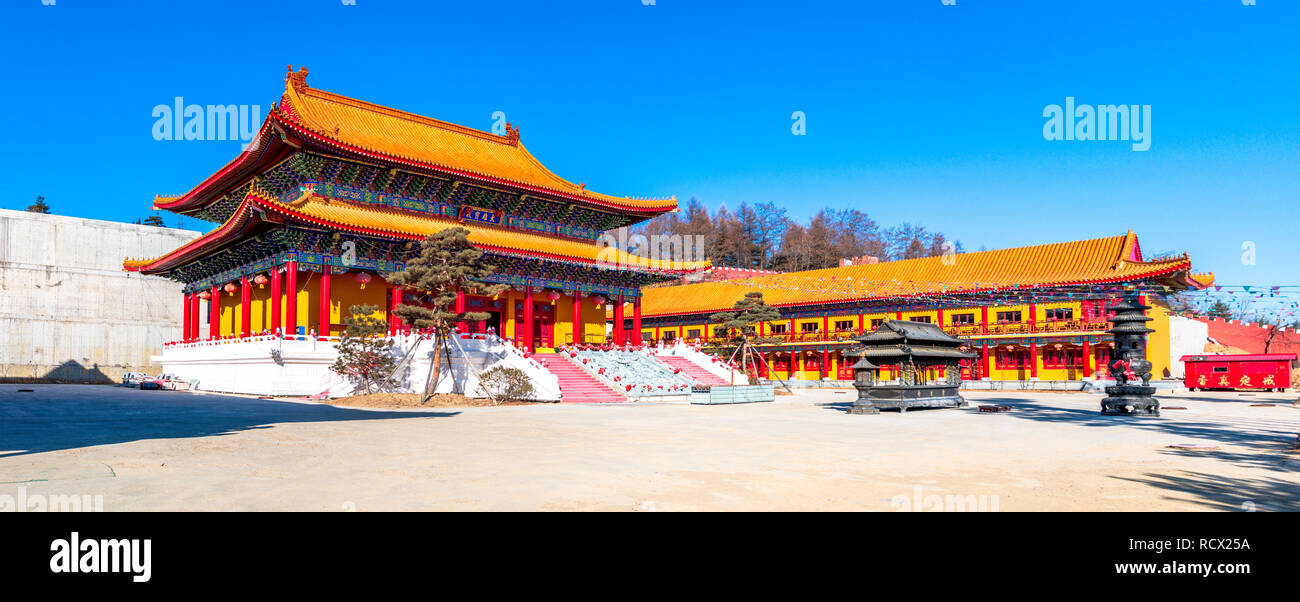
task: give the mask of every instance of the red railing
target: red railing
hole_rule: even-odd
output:
[[[950,335],[962,337],[977,336],[1017,335],[1045,333],[1088,332],[1103,331],[1109,329],[1109,323],[1104,321],[1070,320],[1057,321],[1008,323],[998,324],[980,324],[947,326],[942,329]],[[874,331],[872,328],[863,329],[767,334],[759,338],[778,339],[784,342],[830,342],[847,341],[856,336]],[[712,339],[708,335],[698,337],[686,337],[685,340],[692,341],[697,338],[702,342],[707,343]]]

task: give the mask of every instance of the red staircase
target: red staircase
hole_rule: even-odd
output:
[[[708,371],[687,359],[680,356],[654,356],[659,360],[664,363],[673,368],[680,369],[681,373],[687,376],[701,384],[710,385],[730,385],[728,381]]]
[[[626,397],[589,373],[565,356],[553,353],[547,354],[539,353],[535,355],[538,361],[544,363],[545,367],[557,377],[561,391],[561,401],[569,403],[619,403],[627,401]]]

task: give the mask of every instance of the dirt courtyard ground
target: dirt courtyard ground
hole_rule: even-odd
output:
[[[360,510],[871,510],[928,509],[977,500],[1001,511],[1084,510],[1300,510],[1300,454],[1288,451],[1300,427],[1297,394],[1187,393],[1160,397],[1164,405],[1186,406],[1153,419],[1100,416],[1095,394],[965,392],[972,408],[857,416],[844,413],[853,391],[802,391],[770,403],[729,406],[670,404],[583,405],[579,404],[388,411],[182,392],[141,391],[107,386],[0,385],[0,501],[66,495],[102,495],[103,510]],[[992,403],[1011,405],[1011,412],[984,415],[973,406]],[[1172,444],[1203,444],[1219,450],[1183,451],[1166,448]]]

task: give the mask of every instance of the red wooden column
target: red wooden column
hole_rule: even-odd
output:
[[[241,337],[248,337],[251,333],[251,288],[249,279],[247,275],[242,275],[240,281],[240,319],[239,332]]]
[[[209,334],[210,338],[217,338],[220,334],[220,288],[214,284],[211,288],[210,292],[209,309]]]
[[[828,350],[822,350],[822,359],[820,371],[821,378],[826,378],[830,372],[830,355]]]
[[[458,289],[456,292],[454,311],[458,314],[464,313],[466,310],[466,297],[463,289]],[[463,321],[459,321],[455,327],[461,332],[468,332],[467,322]]]
[[[189,318],[191,325],[190,330],[192,338],[196,340],[200,338],[201,318],[202,300],[197,292],[192,293],[191,313]]]
[[[982,334],[987,334],[988,318],[988,307],[984,305],[981,309],[981,319],[980,330]]]
[[[190,293],[183,294],[183,307],[182,322],[183,330],[182,341],[188,341],[192,337],[190,316],[192,309],[193,297]]]
[[[296,261],[291,260],[285,263],[286,292],[285,313],[285,328],[289,336],[296,335],[298,323],[297,320],[297,276],[298,270]]]
[[[1029,352],[1030,358],[1030,377],[1038,377],[1038,366],[1039,362],[1038,355],[1038,347],[1036,342],[1031,342]]]
[[[902,312],[901,310],[897,310],[896,313],[896,319],[901,321],[903,319]]]
[[[582,297],[581,291],[575,290],[572,300],[572,338],[575,345],[583,343],[583,330],[581,301]]]
[[[270,326],[272,333],[279,333],[281,326],[281,273],[278,268],[273,268],[271,272]]]
[[[1037,307],[1036,303],[1031,303],[1029,306],[1029,320],[1030,332],[1036,332],[1037,328]]]
[[[945,326],[944,321],[944,310],[941,308],[937,308],[937,319],[938,325],[942,330]]]
[[[524,349],[530,352],[534,350],[533,315],[533,290],[531,286],[526,286],[524,290],[523,305],[524,314],[523,317],[524,324],[523,339]]]
[[[1147,305],[1147,295],[1138,295],[1138,301],[1140,305]],[[1143,347],[1143,359],[1148,359],[1148,353],[1147,349],[1148,345],[1144,344]],[[1144,343],[1149,342],[1149,335],[1144,335]],[[1147,315],[1147,311],[1143,309],[1143,316]]]
[[[320,310],[318,336],[323,337],[329,336],[331,325],[331,266],[325,265],[321,274],[320,281],[320,297],[319,302]]]
[[[993,362],[992,355],[986,341],[982,346],[983,360],[983,373],[979,376],[984,377],[992,377]]]
[[[790,317],[789,324],[789,340],[794,341],[795,339],[795,319]]]
[[[1082,342],[1082,350],[1084,371],[1083,376],[1088,377],[1092,376],[1094,371],[1092,364],[1093,359],[1091,353],[1090,343],[1086,338]]]
[[[860,313],[858,316],[858,331],[860,332],[865,330],[865,315]]]
[[[616,298],[614,309],[614,317],[613,338],[614,344],[619,345],[624,344],[625,340],[624,326],[623,322],[624,318],[624,296],[620,294]]]
[[[823,316],[822,340],[829,340],[830,333],[829,322],[829,316]]]
[[[641,321],[642,316],[641,311],[641,297],[639,296],[633,300],[633,344],[640,345],[644,341],[641,333],[642,328]]]
[[[401,320],[394,312],[402,302],[402,288],[399,286],[394,286],[390,292],[390,304],[389,317],[390,329],[395,333],[402,329],[402,325]],[[504,331],[499,333],[499,335],[504,336]]]

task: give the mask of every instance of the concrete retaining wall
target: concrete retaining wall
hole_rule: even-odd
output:
[[[160,367],[150,359],[160,351],[163,341],[180,339],[183,298],[179,282],[121,271],[123,258],[160,256],[199,236],[198,232],[0,209],[0,381],[101,382],[118,381],[124,371],[160,372]]]

